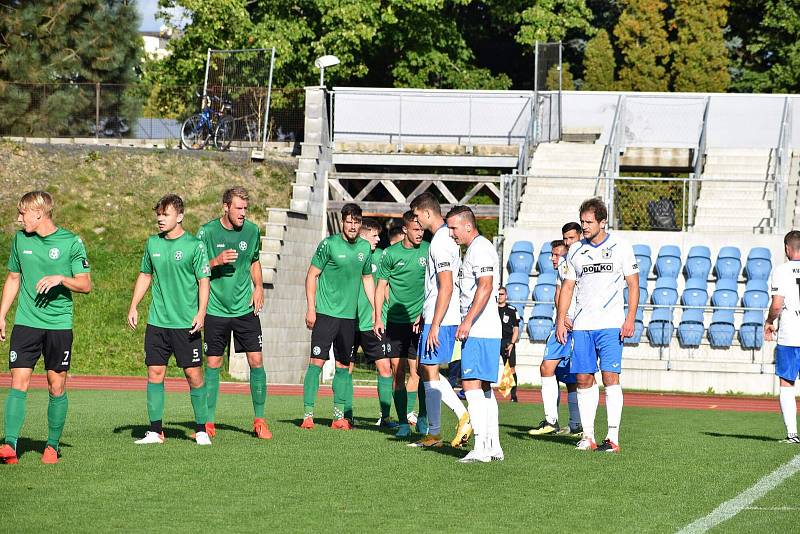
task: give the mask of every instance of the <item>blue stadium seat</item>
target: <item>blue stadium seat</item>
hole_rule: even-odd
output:
[[[669,346],[672,336],[674,328],[673,321],[673,308],[655,308],[647,327],[647,336],[652,346],[662,347]]]
[[[685,284],[684,289],[701,289],[707,292],[708,287],[708,283],[707,279],[693,278],[689,278]]]
[[[652,268],[651,250],[649,245],[639,244],[633,246],[634,253],[638,263],[640,272],[640,280],[642,279],[646,280],[648,278]]]
[[[647,289],[640,286],[639,291],[639,297],[638,301],[639,305],[640,310],[642,305],[646,304],[649,297],[649,294]],[[625,304],[629,303],[628,302],[628,289],[626,285],[623,290],[624,300]]]
[[[733,340],[735,330],[734,323],[734,317],[733,310],[715,310],[712,316],[711,323],[708,328],[708,338],[712,348],[729,348]]]
[[[700,279],[707,279],[711,269],[711,260],[710,249],[706,246],[694,246],[690,248],[684,268],[684,272],[687,279],[695,278]]]
[[[722,247],[718,255],[716,263],[714,267],[714,274],[719,279],[729,278],[730,279],[737,279],[741,270],[741,253],[737,247]]]
[[[717,281],[711,300],[713,306],[718,307],[732,307],[737,306],[738,300],[737,283],[735,279],[724,279],[724,278]]]
[[[756,310],[745,311],[742,323],[738,332],[738,339],[743,349],[748,350],[760,350],[763,344],[764,338],[764,312]]]
[[[767,308],[769,305],[770,299],[766,280],[756,279],[752,280],[748,280],[742,300],[742,304],[746,307],[751,308]]]
[[[506,283],[507,298],[510,305],[516,309],[520,320],[522,320],[525,306],[530,291],[529,286],[529,274],[522,272],[516,272],[509,274]]]
[[[683,311],[681,320],[678,326],[678,336],[679,342],[682,347],[698,347],[701,342],[705,328],[704,323],[703,309],[690,308]]]
[[[535,304],[532,311],[531,316],[527,324],[529,338],[533,341],[545,342],[554,324],[553,318],[554,308],[553,304]]]
[[[554,271],[549,273],[544,273],[540,274],[534,287],[532,297],[534,301],[545,302],[554,302],[556,287],[556,275]]]
[[[530,274],[533,268],[534,260],[534,249],[533,244],[529,241],[520,240],[514,243],[508,258],[507,266],[510,273],[519,273]]]
[[[705,280],[690,278],[687,282],[681,297],[681,303],[686,306],[705,306],[708,301],[708,294],[705,285]]]
[[[680,273],[681,265],[681,255],[679,247],[672,245],[664,245],[659,251],[655,264],[655,272],[658,277],[668,277],[677,279],[678,274]]]
[[[749,280],[768,280],[772,266],[770,250],[764,247],[754,247],[749,254],[744,269],[744,275]]]
[[[643,315],[643,308],[638,306],[634,326],[634,332],[632,336],[624,339],[624,344],[636,344],[640,343],[642,335],[644,330]],[[628,310],[628,309],[626,305],[625,310],[626,315]]]
[[[542,273],[555,272],[555,268],[553,266],[551,258],[551,251],[542,250],[538,256],[537,265],[537,272]]]
[[[551,241],[547,241],[542,244],[541,250],[540,248],[540,253],[545,253],[549,255],[552,251]]]
[[[651,298],[653,304],[660,305],[675,305],[678,299],[677,286],[677,280],[673,278],[659,277],[656,282]]]

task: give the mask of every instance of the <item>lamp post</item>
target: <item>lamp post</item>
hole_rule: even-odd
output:
[[[333,55],[325,55],[315,60],[314,65],[320,69],[320,87],[324,87],[324,72],[325,68],[332,67],[339,64],[340,62],[339,58]]]

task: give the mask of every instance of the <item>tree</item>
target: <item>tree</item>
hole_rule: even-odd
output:
[[[570,63],[564,62],[561,66],[562,75],[561,78],[561,90],[574,90],[575,86],[574,79],[570,71]],[[548,71],[546,79],[546,90],[559,90],[559,72],[558,65],[553,65]]]
[[[723,33],[727,23],[728,0],[708,0],[701,2],[690,0],[674,0],[675,13],[672,25],[677,31],[677,37],[673,45],[673,58],[671,67],[674,91],[707,92],[724,92],[730,84],[730,75],[728,71],[728,56]]]
[[[662,0],[627,0],[623,5],[623,10],[614,31],[617,47],[622,57],[618,78],[618,85],[621,90],[646,91],[668,91],[669,81],[666,71],[670,50],[665,23],[664,12],[667,6]]]
[[[22,135],[50,135],[59,134],[88,135],[95,118],[96,103],[95,83],[127,84],[135,80],[143,46],[138,31],[138,14],[132,2],[125,0],[42,0],[35,2],[14,2],[4,7],[0,23],[0,80],[23,82],[27,85],[7,83],[0,84],[0,128],[5,132],[13,132]],[[119,90],[101,93],[100,112],[102,116],[125,116],[136,104]]]
[[[582,90],[601,91],[614,90],[614,82],[615,60],[614,53],[608,33],[604,30],[600,30],[587,44],[584,56],[584,69]]]
[[[590,21],[593,15],[587,7],[584,0],[538,0],[521,12],[521,19],[522,23],[516,38],[518,42],[532,47],[536,41],[542,42],[563,40],[570,30],[579,30],[591,35],[593,31]]]

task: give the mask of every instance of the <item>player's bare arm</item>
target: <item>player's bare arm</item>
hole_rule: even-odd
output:
[[[775,325],[775,321],[780,315],[784,306],[784,297],[779,295],[773,295],[772,298],[768,314],[765,323],[765,332],[764,330],[765,339],[769,341],[773,341],[777,339],[777,329]]]
[[[311,264],[307,272],[305,283],[305,288],[307,304],[307,310],[305,319],[306,325],[309,330],[313,329],[316,319],[316,302],[317,280],[322,271],[317,267]]]
[[[624,339],[632,336],[635,328],[635,320],[639,299],[639,273],[635,273],[624,277],[628,288],[628,311],[620,332],[620,338]]]
[[[212,268],[231,263],[235,262],[238,257],[238,252],[233,249],[226,249],[216,256],[209,261],[209,266]]]
[[[456,334],[456,339],[463,340],[467,339],[470,330],[475,320],[482,312],[490,299],[493,287],[493,275],[481,277],[477,279],[477,286],[473,300],[468,312],[457,329]]]
[[[203,278],[198,280],[198,311],[192,322],[192,327],[189,333],[194,333],[200,331],[203,327],[208,303],[210,290],[210,282],[209,278]]]
[[[373,330],[378,339],[382,339],[385,330],[385,326],[382,320],[382,311],[385,299],[388,292],[388,280],[383,279],[379,279],[375,291],[375,296],[373,310]]]
[[[252,262],[250,268],[250,272],[254,287],[253,294],[251,302],[253,306],[255,315],[258,315],[263,307],[264,299],[263,281],[261,264],[259,260]]]
[[[55,286],[62,285],[73,292],[88,294],[92,288],[91,278],[89,273],[80,273],[72,277],[66,277],[62,275],[55,275],[45,276],[37,282],[36,289],[38,294],[46,294]]]
[[[138,323],[138,305],[145,295],[150,285],[152,278],[152,274],[140,273],[139,274],[135,283],[131,302],[128,314],[128,324],[132,330],[136,330]]]
[[[6,341],[6,316],[18,293],[20,285],[21,277],[20,273],[13,272],[9,272],[6,279],[0,299],[0,341]]]
[[[441,346],[438,337],[439,328],[448,308],[453,292],[453,274],[450,270],[437,273],[438,290],[434,313],[431,323],[430,331],[427,338],[426,349],[430,351]]]
[[[567,279],[562,282],[557,301],[556,339],[562,344],[566,344],[568,327],[567,324],[567,312],[569,308],[573,293],[576,285],[574,280]]]

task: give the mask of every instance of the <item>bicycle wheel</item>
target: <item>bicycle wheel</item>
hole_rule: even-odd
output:
[[[188,149],[197,150],[204,148],[208,139],[208,131],[201,114],[195,114],[188,118],[183,124],[181,130],[181,138],[182,146]]]
[[[232,116],[225,116],[219,122],[215,130],[214,143],[216,148],[223,151],[229,149],[235,133],[235,122]]]

